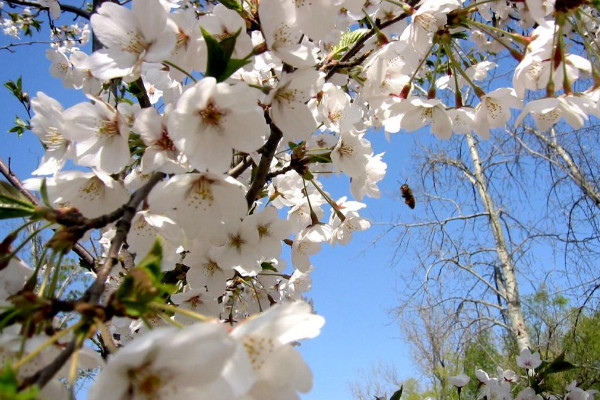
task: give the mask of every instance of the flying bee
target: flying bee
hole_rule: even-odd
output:
[[[408,184],[404,183],[400,188],[402,197],[405,201],[405,205],[406,204],[412,209],[416,208],[415,207],[415,199],[413,195],[412,189],[410,188]]]

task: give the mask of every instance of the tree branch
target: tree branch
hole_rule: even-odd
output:
[[[84,18],[88,20],[90,19],[91,15],[90,13],[78,7],[72,6],[73,5],[61,4],[59,3],[61,10],[72,13],[80,17]],[[49,10],[49,8],[43,6],[39,3],[27,1],[19,0],[4,0],[9,5],[14,6],[19,5],[28,7],[32,7],[43,10]]]
[[[106,280],[112,269],[118,260],[118,255],[122,245],[125,241],[128,233],[131,227],[131,223],[137,211],[139,205],[147,196],[153,187],[166,176],[163,172],[155,172],[146,184],[132,194],[129,201],[124,207],[124,212],[122,218],[117,222],[115,235],[112,240],[105,262],[97,274],[96,279],[92,285],[87,289],[81,300],[91,303],[97,303],[104,291]]]
[[[105,288],[107,278],[111,270],[118,260],[118,255],[121,248],[131,227],[131,223],[136,213],[139,204],[146,198],[153,187],[166,176],[164,173],[156,172],[145,185],[133,193],[126,205],[124,214],[117,224],[116,234],[112,240],[110,248],[105,262],[97,274],[94,282],[86,291],[83,295],[80,301],[93,304],[98,303]],[[62,368],[72,355],[83,342],[74,338],[64,350],[49,364],[24,380],[22,386],[24,387],[32,383],[34,383],[42,387]]]
[[[254,180],[245,197],[249,208],[255,200],[258,194],[262,189],[266,183],[270,167],[277,148],[283,136],[281,130],[272,122],[270,123],[271,129],[271,133],[266,143],[259,151],[262,155],[261,159],[257,168]]]

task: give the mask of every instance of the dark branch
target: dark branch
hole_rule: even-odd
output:
[[[146,184],[132,194],[129,201],[124,207],[124,212],[122,217],[118,222],[116,226],[116,232],[107,255],[106,261],[97,274],[96,279],[92,285],[88,288],[82,298],[84,302],[97,303],[104,291],[106,280],[110,272],[118,259],[118,255],[122,245],[125,241],[128,233],[131,227],[131,223],[137,211],[138,206],[145,200],[153,187],[166,176],[164,173],[156,172],[149,180]]]
[[[69,12],[86,19],[89,20],[91,16],[90,13],[78,7],[70,5],[63,4],[59,4],[62,11]],[[48,7],[45,7],[38,3],[20,0],[5,0],[6,3],[12,6],[18,5],[37,8],[37,9],[48,10]]]
[[[272,122],[270,123],[271,129],[271,133],[266,143],[259,151],[262,155],[261,159],[257,168],[255,178],[246,195],[248,207],[250,207],[264,186],[267,181],[269,169],[277,148],[283,136],[281,130]]]

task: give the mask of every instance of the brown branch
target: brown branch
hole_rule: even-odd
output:
[[[21,193],[35,205],[39,205],[39,200],[29,191],[25,188],[19,178],[12,172],[7,164],[0,158],[0,173]],[[83,266],[95,271],[96,260],[85,247],[78,243],[73,246],[73,250],[80,258]]]
[[[245,156],[238,164],[230,169],[227,173],[227,175],[232,176],[230,177],[236,178],[240,176],[246,169],[252,165],[252,158],[249,156]]]
[[[126,206],[125,212],[117,224],[116,234],[112,240],[105,263],[98,272],[95,281],[86,291],[80,300],[82,302],[92,304],[98,303],[105,288],[107,278],[118,259],[118,255],[121,248],[131,227],[131,223],[137,211],[138,206],[144,201],[153,187],[166,176],[164,173],[156,172],[146,184],[132,194]],[[42,387],[55,376],[55,375],[66,363],[75,351],[81,346],[82,342],[74,338],[64,350],[49,364],[39,370],[32,376],[25,378],[21,386],[24,387],[31,384],[36,384]]]
[[[87,289],[82,298],[83,301],[90,303],[97,303],[105,289],[106,280],[112,269],[118,260],[118,255],[122,245],[125,241],[128,233],[131,227],[131,223],[137,211],[138,206],[144,201],[154,186],[167,175],[163,173],[155,172],[146,184],[132,194],[128,202],[124,207],[124,212],[122,217],[118,222],[116,226],[116,232],[111,242],[106,261],[97,274],[96,279],[92,285]]]
[[[19,388],[24,388],[32,384],[37,384],[40,388],[50,381],[54,376],[67,362],[71,356],[78,348],[77,344],[79,341],[75,336],[67,346],[52,362],[42,369],[39,370],[33,375],[24,379]]]
[[[61,10],[72,13],[80,17],[84,18],[88,20],[90,19],[91,15],[90,13],[78,7],[72,6],[73,5],[61,4],[59,3]],[[49,8],[45,7],[38,3],[20,0],[4,0],[8,5],[13,6],[19,5],[29,7],[33,7],[37,9],[45,10],[49,10]]]
[[[263,155],[256,170],[255,178],[246,195],[248,207],[250,207],[267,181],[269,169],[277,148],[283,136],[281,131],[274,123],[270,122],[271,129],[271,133],[266,143],[259,151]]]
[[[345,53],[340,60],[334,60],[326,59],[325,63],[321,66],[320,70],[327,71],[325,79],[327,81],[335,74],[336,70],[340,68],[347,63],[351,63],[351,59],[356,55],[368,40],[374,36],[377,32],[375,29],[371,29],[368,33],[357,41],[352,48]],[[403,13],[398,16],[390,20],[384,22],[377,25],[378,30],[381,30],[408,17],[408,13]],[[414,6],[419,1],[412,0],[407,2],[409,5]]]

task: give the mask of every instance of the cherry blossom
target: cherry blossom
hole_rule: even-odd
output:
[[[158,0],[134,0],[132,9],[109,2],[102,3],[96,14],[92,15],[91,22],[94,32],[106,48],[94,52],[88,61],[94,76],[104,80],[119,77],[128,76],[131,80],[136,78],[140,75],[142,61],[160,62],[169,56],[176,43],[175,33],[167,26],[167,13]]]
[[[517,365],[522,368],[533,369],[538,368],[542,364],[541,357],[539,353],[533,353],[528,349],[523,349],[520,353],[516,360]]]
[[[242,84],[234,85],[219,83],[212,77],[206,77],[184,92],[178,101],[168,120],[168,132],[176,147],[186,155],[191,166],[202,171],[209,169],[216,172],[222,172],[228,169],[230,165],[230,159],[233,149],[247,152],[251,152],[259,148],[264,141],[264,137],[268,134],[268,128],[257,102],[259,92]]]

